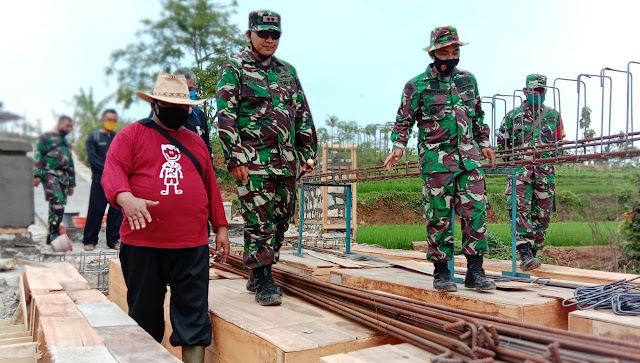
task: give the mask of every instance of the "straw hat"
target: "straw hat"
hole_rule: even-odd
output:
[[[199,105],[205,102],[205,100],[191,100],[189,96],[189,90],[187,85],[186,78],[182,75],[172,75],[164,73],[159,73],[152,94],[150,94],[140,91],[136,91],[136,95],[143,100],[151,103],[153,99],[174,104],[195,106],[193,105]]]

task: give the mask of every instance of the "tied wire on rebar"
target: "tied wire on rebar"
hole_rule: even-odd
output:
[[[597,285],[581,286],[575,289],[573,298],[564,299],[562,304],[564,307],[575,306],[579,309],[612,309],[615,313],[624,312],[622,315],[640,315],[640,285],[631,283],[640,278],[640,276],[630,279],[624,279],[607,284]],[[623,294],[622,298],[618,297]]]

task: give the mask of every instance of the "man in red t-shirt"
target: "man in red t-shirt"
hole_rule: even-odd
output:
[[[122,244],[120,254],[124,278],[128,289],[127,298],[130,316],[160,343],[164,334],[164,301],[167,284],[171,289],[170,319],[174,330],[169,340],[173,346],[183,346],[184,362],[203,362],[204,348],[211,344],[212,332],[208,312],[209,254],[208,220],[216,234],[216,249],[225,261],[229,252],[228,226],[217,181],[206,145],[199,136],[183,127],[193,106],[204,102],[189,99],[189,91],[184,76],[160,74],[152,94],[137,92],[138,97],[152,104],[153,117],[126,126],[114,139],[108,152],[101,181],[110,204],[122,209],[128,223],[123,223],[120,231]]]

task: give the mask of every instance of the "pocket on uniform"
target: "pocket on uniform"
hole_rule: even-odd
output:
[[[466,114],[469,116],[475,116],[475,109],[473,103],[475,99],[475,93],[473,90],[470,90],[460,93],[460,97],[465,108]]]

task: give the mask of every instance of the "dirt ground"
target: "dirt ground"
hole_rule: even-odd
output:
[[[585,246],[583,247],[553,247],[545,248],[542,252],[545,259],[545,263],[576,268],[593,269],[608,271],[619,272],[621,260],[623,259],[621,251],[617,247],[611,246]]]
[[[396,201],[391,203],[384,199],[379,199],[371,206],[358,206],[358,225],[405,224],[416,224],[425,223],[422,214],[416,213],[416,211],[405,203]]]

